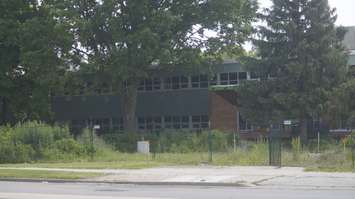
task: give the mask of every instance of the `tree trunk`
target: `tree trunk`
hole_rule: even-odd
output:
[[[307,119],[304,117],[303,116],[300,120],[300,136],[302,143],[306,142],[308,138],[307,127]]]
[[[7,119],[8,110],[7,109],[7,101],[5,97],[1,97],[0,95],[1,105],[0,111],[1,109],[0,116],[0,125],[3,125],[7,123],[8,122]]]
[[[122,103],[123,119],[123,123],[125,131],[129,133],[132,133],[136,131],[136,117],[135,113],[136,111],[137,91],[137,87],[133,85],[129,85],[125,90],[123,93],[122,98]]]

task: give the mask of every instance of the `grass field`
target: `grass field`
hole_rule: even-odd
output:
[[[144,155],[135,153],[131,154],[114,152],[109,155],[99,157],[91,161],[86,160],[82,161],[54,162],[41,162],[21,164],[0,164],[0,167],[29,167],[52,168],[65,168],[88,169],[137,169],[166,166],[187,165],[193,165],[208,164],[218,166],[268,166],[268,157],[267,150],[264,150],[262,146],[258,148],[250,151],[242,151],[223,153],[213,153],[213,161],[208,163],[209,153],[168,153]],[[282,153],[282,166],[293,166],[306,168],[306,171],[342,172],[351,172],[355,170],[352,167],[351,161],[347,152],[336,151],[332,152],[325,152],[321,154],[314,154],[307,152],[300,153],[296,160],[291,152],[286,151]]]
[[[47,179],[45,180],[51,179],[55,179],[74,180],[90,178],[98,177],[102,175],[101,173],[75,172],[52,171],[42,171],[30,170],[10,169],[1,169],[0,167],[0,178],[7,179]]]

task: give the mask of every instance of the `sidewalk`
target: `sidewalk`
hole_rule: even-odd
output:
[[[87,179],[84,181],[97,182],[132,183],[133,184],[177,184],[216,185],[220,185],[258,187],[271,187],[280,188],[285,187],[321,189],[330,189],[334,188],[341,189],[355,189],[355,173],[333,173],[311,172],[304,172],[303,168],[295,167],[284,167],[280,168],[270,167],[244,167],[240,166],[230,167],[204,166],[189,166],[183,167],[180,166],[176,167],[171,167],[153,168],[133,170],[123,169],[63,169],[41,168],[13,168],[10,169],[32,170],[55,171],[88,172],[103,173],[104,175],[100,177],[92,179]],[[3,169],[9,169],[11,168],[2,168]]]

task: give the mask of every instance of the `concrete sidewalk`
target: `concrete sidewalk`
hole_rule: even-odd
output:
[[[253,187],[265,186],[272,187],[317,188],[330,189],[334,188],[341,189],[355,189],[355,173],[334,173],[312,172],[304,172],[303,168],[295,167],[284,167],[280,168],[270,167],[244,167],[240,166],[232,167],[202,166],[187,166],[185,167],[179,166],[177,167],[171,167],[153,168],[133,170],[129,169],[64,169],[42,168],[0,168],[1,169],[41,170],[46,171],[59,171],[82,172],[87,172],[104,173],[102,177],[91,179],[87,179],[84,181],[100,182],[104,182],[148,184],[196,184],[201,185],[206,184],[246,186]]]

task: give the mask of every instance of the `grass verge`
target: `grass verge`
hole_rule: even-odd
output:
[[[1,178],[12,179],[48,179],[46,180],[52,179],[73,180],[84,179],[98,177],[104,174],[101,173],[83,172],[72,172],[52,171],[41,171],[31,170],[11,169],[1,169],[0,167],[0,180]]]

